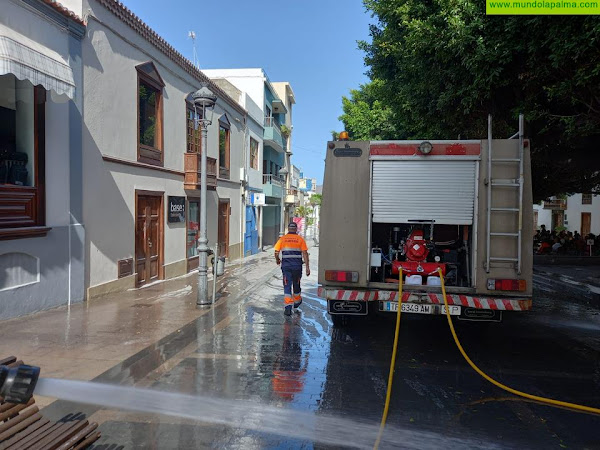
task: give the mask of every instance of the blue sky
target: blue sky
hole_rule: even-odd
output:
[[[205,69],[263,67],[271,81],[290,81],[296,97],[293,118],[293,163],[302,168],[306,176],[322,181],[326,143],[331,137],[330,130],[341,131],[342,125],[337,119],[341,113],[341,97],[368,80],[364,74],[367,69],[364,65],[363,54],[357,47],[357,40],[369,40],[368,25],[374,21],[365,9],[361,0],[281,0],[277,2],[264,0],[199,1],[184,0],[122,0],[129,8],[185,56],[192,60],[192,42],[187,36],[192,29],[197,35],[197,48],[200,66]]]

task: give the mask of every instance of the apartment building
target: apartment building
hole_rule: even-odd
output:
[[[258,147],[260,166],[262,170],[262,182],[260,191],[253,186],[252,192],[248,192],[248,202],[255,206],[260,204],[260,222],[262,246],[274,245],[280,235],[284,230],[286,217],[285,212],[285,196],[288,186],[286,185],[290,167],[288,151],[291,154],[290,137],[292,128],[291,107],[295,102],[294,95],[288,82],[272,83],[262,68],[251,68],[249,69],[217,69],[203,70],[216,84],[221,80],[226,80],[248,95],[251,100],[260,108],[263,126],[262,147]],[[286,169],[287,173],[279,173],[282,168]],[[281,97],[277,90],[282,91]],[[258,203],[253,199],[259,199]]]

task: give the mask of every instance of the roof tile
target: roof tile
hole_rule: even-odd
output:
[[[80,17],[70,10],[57,1],[55,0],[41,0],[46,4],[50,6],[64,16],[71,19],[80,24],[84,26],[86,25],[85,21]]]
[[[150,27],[121,2],[117,0],[96,0],[153,45],[198,81],[208,83],[210,88],[239,112],[245,115],[247,114],[246,110],[233,99],[223,90],[209,79],[204,73],[197,68],[186,58]],[[47,2],[51,2],[54,0],[43,0]]]

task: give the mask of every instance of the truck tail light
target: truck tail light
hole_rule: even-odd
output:
[[[358,282],[359,275],[358,272],[351,271],[347,271],[325,270],[325,281],[351,282],[355,283]]]
[[[527,285],[526,280],[518,279],[487,279],[487,290],[512,291],[524,291],[527,289]]]

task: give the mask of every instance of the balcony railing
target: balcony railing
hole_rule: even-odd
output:
[[[265,126],[263,135],[263,139],[267,145],[273,147],[280,152],[284,151],[285,140],[283,138],[281,131],[280,124],[271,117],[265,117]]]
[[[263,184],[272,184],[276,185],[280,187],[284,187],[285,181],[283,177],[276,175],[268,174],[264,174],[263,177]]]
[[[197,189],[201,189],[201,153],[184,153],[184,188],[193,190]],[[214,158],[207,157],[207,187],[210,189],[216,189],[217,185],[217,160]]]
[[[279,129],[280,131],[280,124],[276,121],[274,117],[270,117],[266,116],[264,122],[264,126],[267,127],[275,127]]]
[[[285,201],[286,204],[291,204],[299,206],[299,200],[300,202],[299,196],[296,189],[290,189],[286,190]]]

